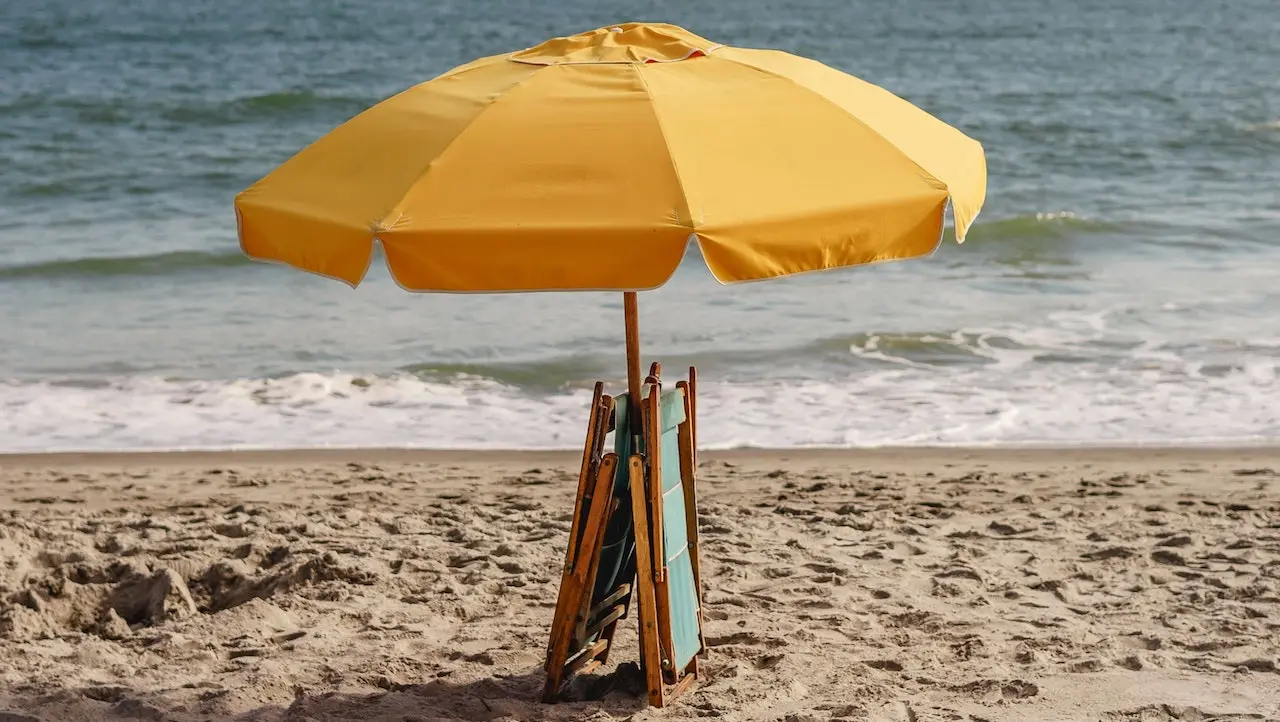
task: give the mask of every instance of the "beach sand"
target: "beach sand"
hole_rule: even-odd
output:
[[[447,453],[379,451],[0,456],[0,720],[576,720],[717,718],[723,720],[1125,720],[1280,719],[1280,450],[910,450],[705,453],[699,468],[708,644],[704,681],[665,711],[646,709],[636,691],[634,618],[623,620],[614,658],[623,671],[577,687],[586,700],[548,706],[536,702],[576,483],[577,457],[571,453]]]

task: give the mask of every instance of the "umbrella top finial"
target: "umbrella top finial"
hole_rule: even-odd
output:
[[[510,56],[511,61],[539,65],[578,64],[628,64],[681,61],[706,55],[721,46],[675,25],[659,23],[624,23],[564,37],[558,37]]]

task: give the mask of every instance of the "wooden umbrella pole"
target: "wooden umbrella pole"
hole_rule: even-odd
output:
[[[624,307],[628,384],[628,389],[633,428],[640,428],[638,411],[641,397],[641,371],[640,344],[638,324],[638,305],[637,292],[627,290],[624,294]]]

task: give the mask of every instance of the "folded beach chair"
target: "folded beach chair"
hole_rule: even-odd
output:
[[[690,368],[690,382],[679,382],[673,391],[662,392],[659,366],[655,363],[646,382],[644,454],[630,457],[633,516],[642,516],[642,500],[648,524],[637,524],[637,588],[639,603],[641,655],[650,704],[661,707],[684,690],[698,677],[698,657],[705,651],[696,517],[695,400],[696,371]]]
[[[618,620],[626,616],[633,592],[637,596],[642,663],[650,704],[662,707],[697,678],[698,656],[704,652],[697,540],[695,480],[696,418],[695,371],[690,368],[690,379],[663,393],[657,363],[645,383],[645,397],[638,406],[642,417],[633,424],[630,400],[626,394],[613,398],[603,395],[601,384],[596,384],[569,543],[548,653],[543,701],[554,702],[574,675],[595,669],[607,661]],[[614,434],[614,453],[604,453],[604,438],[611,430]]]
[[[570,537],[547,657],[543,702],[554,702],[574,675],[589,672],[607,662],[617,622],[627,614],[635,570],[635,539],[630,500],[630,474],[617,460],[631,456],[633,438],[628,421],[628,400],[625,394],[616,399],[603,395],[603,384],[597,383],[594,393]],[[614,453],[604,454],[606,436],[614,431]]]

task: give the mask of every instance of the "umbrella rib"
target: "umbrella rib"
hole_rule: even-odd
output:
[[[407,91],[424,84],[463,76],[496,63],[506,61],[511,62],[511,52],[481,57],[463,65],[451,69],[439,74],[434,77],[410,87]]]
[[[694,220],[687,192],[674,154],[668,141],[662,119],[652,92],[642,72],[643,64],[636,64],[632,67],[647,97],[665,150],[671,165],[684,206],[683,208],[684,214],[683,224],[689,228],[691,232],[696,234],[698,224]],[[677,208],[677,223],[682,221],[679,215],[681,209]]]

